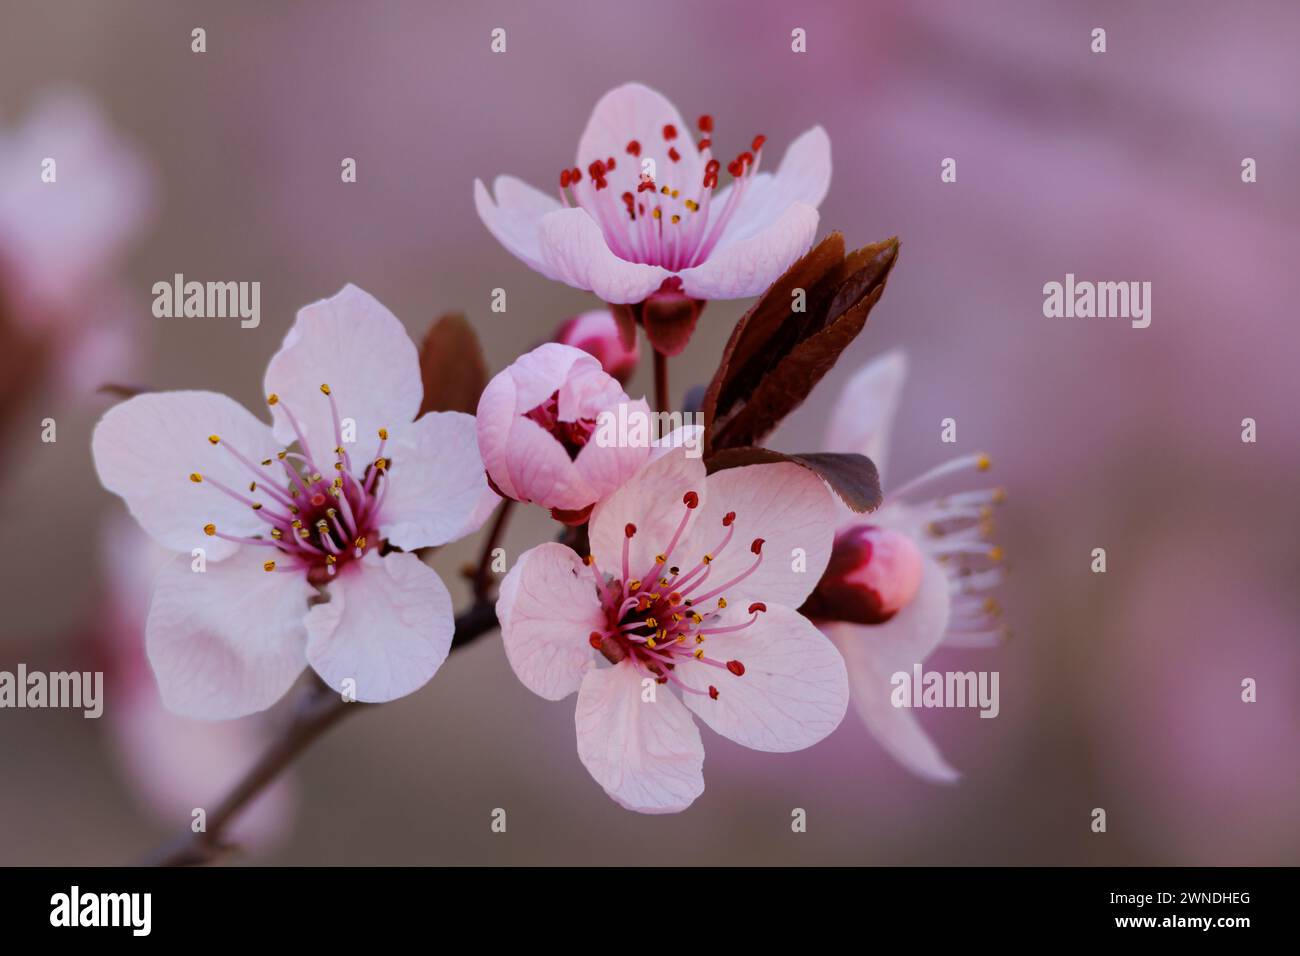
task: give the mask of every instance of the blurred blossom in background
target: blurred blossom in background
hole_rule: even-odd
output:
[[[778,152],[812,123],[828,130],[835,167],[818,234],[840,228],[851,247],[898,234],[901,259],[863,334],[781,434],[786,450],[811,450],[842,385],[869,357],[902,345],[912,365],[893,431],[890,475],[915,475],[956,454],[985,450],[1009,496],[997,534],[1012,574],[999,596],[1016,637],[993,651],[940,650],[926,668],[1000,671],[1001,715],[925,710],[918,718],[962,779],[950,787],[917,780],[887,756],[854,717],[813,750],[780,756],[706,745],[708,790],[684,815],[630,815],[607,800],[576,761],[571,717],[519,686],[495,637],[457,652],[426,689],[333,729],[243,826],[253,860],[276,863],[1294,863],[1300,855],[1296,754],[1300,752],[1300,504],[1296,501],[1300,272],[1294,268],[1300,189],[1288,165],[1300,150],[1294,103],[1300,10],[1290,3],[853,3],[657,4],[650,18],[628,4],[389,3],[364,13],[353,4],[16,2],[7,5],[0,55],[0,395],[5,440],[0,501],[7,536],[0,668],[90,669],[115,633],[103,720],[72,711],[0,711],[0,748],[10,769],[0,793],[0,864],[133,862],[186,823],[185,804],[240,772],[278,716],[203,730],[149,715],[148,675],[129,632],[146,612],[133,579],[149,559],[122,534],[97,543],[119,508],[95,480],[88,449],[103,381],[224,391],[248,403],[297,308],[354,281],[388,304],[416,337],[443,311],[464,311],[481,336],[493,372],[598,301],[533,273],[500,248],[474,214],[471,183],[506,168],[527,182],[553,182],[601,93],[630,79],[656,86],[689,116],[712,113],[722,153],[763,134]],[[1044,319],[1042,286],[1069,273],[1083,280],[1152,282],[1152,326],[1138,331],[1121,319]],[[262,323],[151,317],[150,288],[179,272],[199,281],[261,281]],[[708,379],[744,302],[711,303],[671,375],[675,395]],[[519,513],[504,541],[510,559],[554,532],[543,513]],[[468,596],[455,572],[479,547],[475,537],[441,550],[434,563],[461,605]],[[58,185],[39,183],[42,157],[58,158]],[[652,389],[645,366],[626,385],[634,399]],[[943,418],[957,418],[958,444],[939,443]],[[508,835],[489,832],[495,807],[509,812]],[[1107,809],[1108,833],[1090,832],[1092,808]],[[957,159],[957,182],[940,183],[940,160]],[[507,53],[489,52],[494,27],[507,30]],[[1089,571],[1095,547],[1107,549],[1107,574]],[[508,312],[491,312],[492,289],[508,290]],[[207,53],[190,52],[194,27],[207,29]],[[1107,29],[1107,53],[1089,52],[1096,26]],[[807,810],[808,832],[790,832],[793,808]],[[356,159],[357,183],[340,182],[342,159]],[[1240,441],[1245,417],[1258,421],[1258,443]],[[793,28],[806,30],[807,54],[790,52]],[[1244,157],[1257,160],[1258,183],[1241,182]],[[1246,677],[1258,681],[1258,703],[1240,702]],[[57,442],[40,441],[46,417],[57,419]]]

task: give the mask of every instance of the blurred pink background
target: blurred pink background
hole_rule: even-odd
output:
[[[1289,3],[803,3],[604,2],[553,4],[90,2],[12,0],[0,39],[0,119],[9,131],[45,91],[72,88],[91,96],[152,169],[155,200],[116,282],[133,315],[134,383],[212,389],[255,402],[264,366],[300,306],[354,282],[379,297],[418,336],[439,312],[466,311],[495,371],[594,300],[533,273],[496,244],[473,212],[471,181],[508,172],[545,187],[568,162],[591,107],[607,88],[636,79],[663,90],[688,117],[712,112],[722,153],[763,132],[776,152],[815,122],[830,132],[835,169],[820,232],[841,229],[852,246],[898,234],[902,258],[865,332],[785,432],[817,435],[840,386],[867,357],[903,345],[912,359],[890,469],[899,480],[963,451],[987,450],[1009,495],[998,533],[1013,572],[1001,596],[1016,637],[997,651],[948,651],[931,666],[1001,671],[1001,716],[926,711],[920,717],[964,779],[952,788],[916,781],[887,758],[852,714],[829,740],[806,752],[769,756],[710,739],[704,796],[682,815],[647,818],[618,809],[589,778],[575,755],[572,705],[541,701],[516,682],[496,637],[457,651],[425,690],[341,724],[296,765],[271,823],[280,830],[243,859],[270,863],[1293,864],[1300,860],[1300,505],[1296,493],[1300,186],[1288,164],[1299,154],[1300,9]],[[0,669],[100,667],[103,629],[130,613],[109,608],[110,565],[142,560],[123,543],[102,558],[101,530],[124,509],[95,479],[88,435],[107,401],[54,376],[9,402],[0,501],[5,537]],[[112,716],[121,684],[111,672],[103,720],[68,711],[0,710],[0,865],[134,862],[189,820],[160,811]],[[262,326],[245,330],[235,320],[153,319],[150,287],[179,271],[196,280],[260,280]],[[1082,279],[1151,281],[1154,321],[1143,331],[1115,319],[1044,319],[1041,286],[1070,272]],[[707,379],[744,302],[710,304],[688,351],[672,365],[675,392]],[[254,754],[197,735],[182,753],[223,780]],[[505,541],[511,558],[552,532],[541,513],[518,515]],[[457,569],[479,546],[474,537],[442,550],[435,565],[463,602]],[[958,419],[958,446],[940,444],[939,421]],[[1107,548],[1109,573],[1090,573],[1092,548]],[[357,159],[358,183],[340,183],[341,158]],[[958,182],[939,182],[942,158],[958,159]],[[1091,28],[1106,28],[1108,52],[1089,52]],[[492,288],[508,290],[508,313],[489,311]],[[1091,833],[1091,808],[1107,809],[1108,833]],[[507,29],[507,53],[488,51],[492,28]],[[1258,443],[1240,442],[1242,418],[1258,420]],[[1258,680],[1258,703],[1240,702],[1242,678]],[[808,810],[808,833],[790,832],[793,807]],[[1241,183],[1242,158],[1257,159],[1259,182]],[[207,29],[207,53],[190,52],[190,30]],[[58,442],[40,442],[44,417],[58,419]],[[807,54],[790,52],[793,28],[807,30]],[[507,834],[488,828],[495,807],[507,809]],[[628,392],[651,389],[643,368]]]

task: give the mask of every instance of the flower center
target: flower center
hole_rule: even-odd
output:
[[[662,126],[662,157],[643,156],[643,144],[632,139],[624,149],[637,169],[635,181],[629,173],[618,177],[626,188],[621,192],[611,187],[610,177],[618,168],[617,157],[593,158],[588,165],[586,178],[578,166],[560,171],[560,194],[565,206],[578,205],[597,222],[612,253],[627,261],[658,266],[676,272],[704,263],[717,244],[758,170],[765,136],[755,136],[749,150],[742,152],[726,166],[735,182],[723,208],[710,218],[709,209],[722,164],[712,154],[713,118],[706,114],[697,121],[702,137],[697,145],[680,138],[676,125]],[[693,164],[683,165],[681,149],[697,149],[705,165],[698,181],[690,173],[699,169]]]
[[[224,448],[253,476],[246,494],[198,472],[190,474],[191,482],[208,484],[252,509],[268,526],[266,535],[240,536],[226,534],[211,523],[204,526],[205,534],[246,545],[271,547],[272,553],[262,566],[267,571],[305,572],[312,583],[321,584],[336,574],[340,566],[358,558],[378,544],[378,526],[391,460],[383,456],[388,434],[385,428],[378,429],[378,448],[359,479],[353,474],[350,456],[343,444],[341,422],[330,386],[323,384],[320,391],[329,400],[334,426],[334,460],[330,469],[319,468],[295,416],[275,393],[267,398],[268,405],[282,408],[297,437],[299,452],[281,450],[275,458],[256,463],[216,434],[208,436],[210,444]],[[276,478],[277,463],[284,476]],[[265,500],[252,497],[260,492]]]
[[[626,661],[635,669],[661,683],[671,682],[686,692],[718,698],[720,691],[711,683],[705,691],[683,682],[676,672],[681,666],[695,664],[724,669],[739,677],[746,673],[742,661],[734,659],[724,661],[708,656],[706,645],[708,637],[742,631],[754,624],[767,605],[756,601],[749,606],[750,619],[737,624],[721,625],[717,619],[728,603],[722,593],[749,577],[762,563],[763,538],[754,539],[749,548],[755,559],[745,571],[716,587],[706,588],[714,560],[728,548],[734,534],[735,512],[730,512],[721,520],[724,530],[719,544],[688,571],[670,563],[692,513],[699,503],[698,494],[692,491],[683,496],[685,511],[673,537],[664,550],[656,554],[653,564],[637,577],[630,565],[630,540],[638,533],[634,524],[626,524],[620,575],[605,577],[589,555],[585,562],[591,567],[606,622],[604,629],[590,633],[589,643],[615,665]]]
[[[579,453],[588,441],[596,426],[595,419],[581,419],[571,422],[560,421],[558,411],[559,394],[557,390],[548,399],[524,414],[525,418],[532,420],[553,436],[565,449],[571,460],[576,459]]]

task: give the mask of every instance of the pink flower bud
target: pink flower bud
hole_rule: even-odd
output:
[[[624,345],[615,319],[609,309],[599,309],[580,314],[569,319],[560,326],[554,338],[554,342],[575,347],[597,358],[606,373],[625,384],[635,370],[639,362],[639,344],[634,340],[630,349]]]
[[[575,524],[585,520],[592,507],[619,487],[641,467],[650,453],[649,445],[602,439],[597,427],[604,412],[616,415],[620,404],[641,415],[650,415],[645,400],[631,401],[616,380],[604,371],[596,358],[573,346],[547,343],[522,356],[490,381],[480,400],[477,412],[478,445],[491,485],[505,497],[550,508],[555,519]]]
[[[831,558],[819,584],[801,610],[813,619],[844,621],[866,625],[884,623],[912,601],[919,589],[922,577],[922,555],[917,545],[906,535],[898,531],[864,524],[843,530],[836,536]]]

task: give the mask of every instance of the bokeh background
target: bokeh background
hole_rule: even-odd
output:
[[[148,703],[151,677],[130,646],[146,608],[149,556],[93,473],[88,435],[110,399],[93,394],[100,375],[160,388],[213,388],[254,404],[264,366],[299,307],[353,281],[378,296],[419,336],[438,312],[467,313],[495,371],[595,300],[532,273],[492,240],[473,212],[471,181],[509,172],[546,187],[571,156],[592,104],[606,89],[634,78],[662,89],[688,117],[711,111],[724,152],[766,133],[774,155],[814,122],[829,130],[835,167],[820,230],[841,229],[852,246],[898,234],[902,258],[866,330],[786,432],[816,436],[841,384],[869,356],[903,345],[912,359],[890,470],[900,480],[957,453],[986,449],[1009,496],[998,532],[1013,573],[1001,596],[1015,638],[994,651],[945,651],[933,666],[1001,671],[1001,716],[929,711],[920,717],[964,779],[950,788],[920,782],[888,760],[853,715],[822,745],[790,756],[753,753],[706,731],[706,792],[685,814],[649,818],[619,810],[588,777],[575,756],[572,701],[551,705],[517,684],[496,637],[457,652],[423,691],[345,722],[316,745],[244,826],[248,861],[271,863],[1292,864],[1300,860],[1300,577],[1298,253],[1300,9],[1288,2],[701,3],[694,0],[528,4],[5,0],[0,38],[0,114],[7,132],[50,90],[80,90],[146,165],[151,198],[112,272],[64,316],[58,334],[6,332],[9,365],[46,371],[4,391],[0,669],[105,667],[110,678],[104,719],[69,711],[0,711],[0,864],[131,863],[187,822],[191,780],[215,791],[250,761],[276,714],[220,728],[178,728]],[[251,331],[230,320],[153,319],[150,286],[178,271],[195,280],[260,280],[263,323]],[[1153,324],[1043,318],[1041,287],[1065,276],[1153,283]],[[674,388],[705,381],[744,302],[710,304],[689,351],[673,365]],[[110,297],[129,332],[91,352],[123,363],[27,362],[32,334],[42,355],[103,330]],[[551,533],[542,514],[520,515],[505,540],[511,557]],[[457,569],[479,546],[473,538],[443,550],[435,564],[462,600]],[[958,418],[958,446],[940,444],[939,421]],[[941,158],[958,159],[958,183],[939,182]],[[1109,573],[1090,573],[1092,548],[1107,548]],[[489,311],[492,288],[508,289],[508,314]],[[344,156],[358,159],[358,183],[339,182]],[[808,810],[808,833],[791,833],[791,808]],[[1107,809],[1108,833],[1090,832],[1091,808]],[[507,29],[507,53],[488,51],[492,28]],[[1106,28],[1108,52],[1090,53],[1090,30]],[[1258,703],[1240,702],[1242,678],[1258,680]],[[494,807],[508,810],[508,833],[489,832]],[[1259,182],[1241,182],[1242,157],[1257,159]],[[191,53],[190,30],[206,28],[208,52]],[[1258,443],[1239,440],[1246,416],[1258,420]],[[807,30],[807,54],[790,52],[793,28]],[[57,443],[40,441],[43,418],[57,418]],[[628,391],[650,390],[644,370]]]

